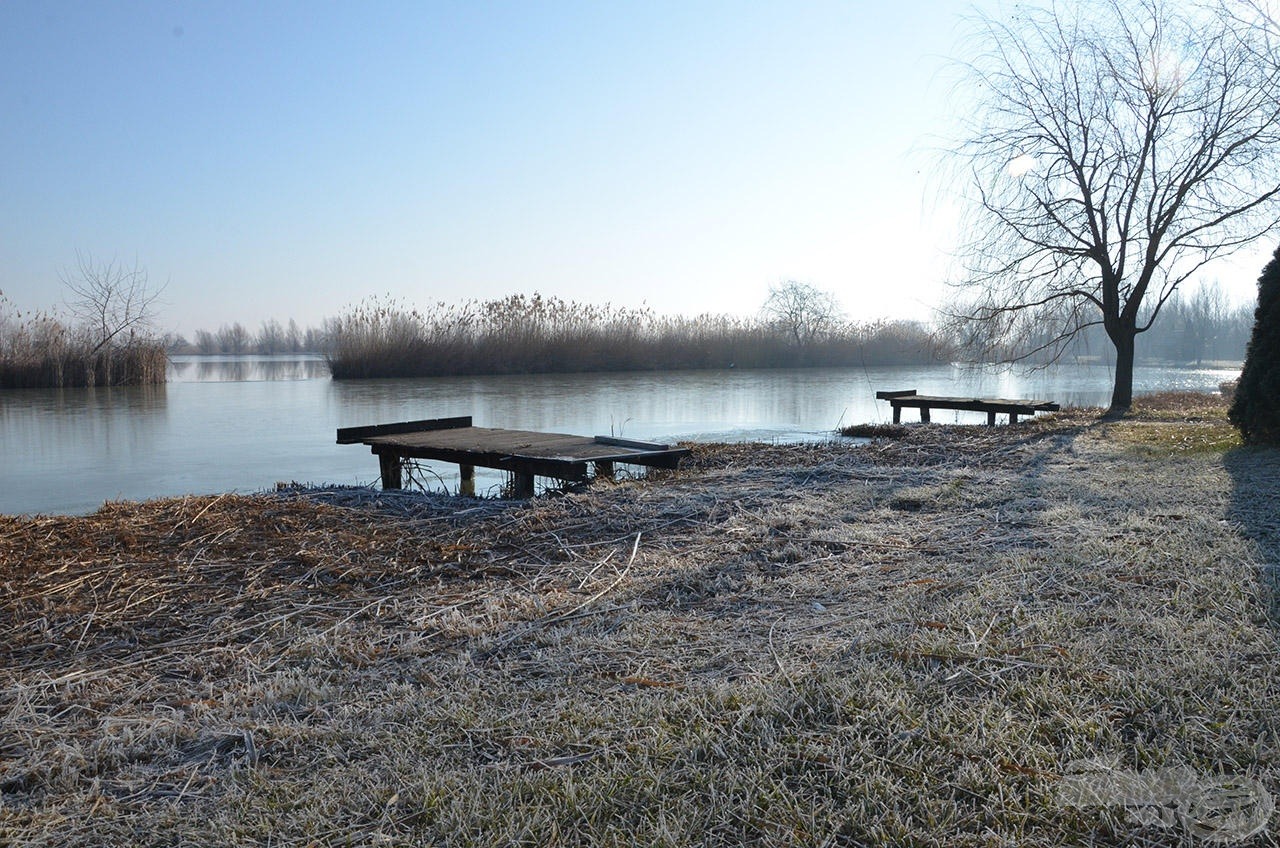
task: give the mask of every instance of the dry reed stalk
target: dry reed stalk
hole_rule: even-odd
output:
[[[95,343],[86,329],[74,327],[48,313],[21,314],[0,293],[0,388],[25,388],[160,384],[166,382],[168,358],[163,345],[158,339],[143,337],[104,347]]]
[[[480,302],[440,304],[421,310],[375,299],[360,304],[328,323],[330,369],[335,379],[481,374],[828,366],[928,363],[947,357],[950,347],[936,339],[926,327],[912,322],[881,322],[869,325],[843,324],[799,347],[782,329],[758,321],[715,315],[688,317],[658,316],[650,310],[583,304],[535,295]]]

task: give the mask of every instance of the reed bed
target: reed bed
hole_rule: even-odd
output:
[[[1104,761],[1143,775],[1177,767],[1207,779],[1239,774],[1280,790],[1280,680],[1270,578],[1279,550],[1280,453],[1179,449],[1154,458],[1093,413],[1069,412],[1010,428],[911,426],[898,438],[861,445],[699,445],[682,471],[524,503],[341,488],[110,504],[90,517],[0,518],[0,835],[6,845],[140,844],[771,845],[1158,845],[1190,840],[1185,804],[1142,809],[1065,804],[1059,790],[1076,763]],[[1169,414],[1149,420],[1154,429],[1197,425]]]
[[[49,315],[39,314],[25,317],[9,313],[6,302],[0,296],[0,388],[35,388],[107,385],[135,385],[165,383],[168,360],[164,346],[158,339],[136,337],[108,345],[95,345],[87,333]]]
[[[370,300],[326,324],[331,372],[336,379],[394,377],[571,372],[903,364],[931,362],[945,354],[925,327],[911,322],[884,322],[867,325],[845,324],[800,346],[784,331],[765,322],[715,315],[666,318],[649,310],[579,304],[554,298],[516,296],[499,300],[452,305],[440,303],[426,310],[409,309],[393,302]]]

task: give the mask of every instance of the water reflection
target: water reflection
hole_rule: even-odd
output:
[[[659,440],[787,440],[828,438],[839,424],[889,421],[889,404],[873,399],[879,389],[913,389],[932,394],[1043,398],[1076,405],[1106,404],[1112,376],[1106,367],[1076,367],[1029,373],[1011,368],[924,367],[509,376],[333,382],[320,357],[175,358],[169,386],[0,392],[0,512],[85,512],[109,499],[270,488],[276,481],[374,483],[378,464],[365,448],[335,444],[336,427],[471,414],[477,425]],[[1139,368],[1134,375],[1137,392],[1165,389],[1212,390],[1234,370]],[[935,422],[982,423],[984,414],[937,410]],[[441,465],[432,469],[450,486],[457,485],[457,468]],[[480,492],[502,481],[497,474],[476,480]]]
[[[348,382],[333,382],[330,389],[333,407],[353,417],[352,425],[374,421],[471,415],[477,425],[646,438],[671,438],[703,434],[769,430],[777,433],[834,429],[842,409],[851,406],[855,389],[847,369],[826,371],[703,371],[699,372],[547,375]]]
[[[154,445],[170,427],[167,386],[152,386],[4,391],[0,397],[0,511],[13,512],[34,509],[81,509],[122,492],[114,482],[132,469],[144,468]]]
[[[733,370],[650,373],[540,375],[332,382],[329,401],[348,426],[385,421],[472,415],[477,425],[652,438],[692,438],[791,437],[829,432],[841,423],[883,422],[892,418],[888,403],[874,400],[876,390],[913,388],[924,394],[1046,399],[1073,406],[1102,406],[1109,402],[1112,372],[1104,366],[1073,367],[1029,372],[1020,368],[941,365],[858,369]],[[1149,367],[1135,370],[1135,390],[1139,393],[1165,389],[1210,390],[1239,372],[1228,369],[1177,369]],[[986,414],[936,410],[935,422],[982,423]]]
[[[243,356],[223,355],[208,356],[202,355],[177,355],[170,357],[168,375],[171,382],[223,382],[305,380],[328,378],[330,372],[323,356],[312,354],[293,355],[247,355]]]
[[[108,444],[121,437],[144,441],[159,428],[163,427],[167,411],[168,389],[162,384],[142,386],[35,389],[0,391],[0,425],[7,439],[21,439],[37,451],[80,442]]]

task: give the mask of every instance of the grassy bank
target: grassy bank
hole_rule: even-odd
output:
[[[868,325],[841,324],[801,345],[784,328],[764,322],[723,316],[663,317],[646,310],[587,305],[536,296],[455,305],[439,304],[424,311],[371,301],[326,324],[331,372],[336,379],[526,373],[866,365],[928,363],[944,356],[925,327],[909,322],[891,322]]]
[[[1068,412],[1010,428],[917,427],[873,445],[699,446],[690,467],[670,476],[525,503],[344,494],[205,497],[110,505],[91,517],[0,518],[0,842],[12,845],[126,844],[793,845],[1156,845],[1191,841],[1186,799],[1143,810],[1066,803],[1062,789],[1086,761],[1142,775],[1191,775],[1181,785],[1243,775],[1280,792],[1280,679],[1270,576],[1280,550],[1280,452],[1236,448],[1218,404],[1149,403],[1133,420],[1102,424],[1089,412]]]
[[[164,383],[166,379],[167,353],[159,339],[135,338],[103,344],[95,343],[86,332],[47,315],[24,317],[6,313],[4,300],[0,299],[0,388],[35,388],[107,385],[134,385]]]

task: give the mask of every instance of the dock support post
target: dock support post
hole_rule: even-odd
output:
[[[527,472],[517,471],[513,473],[513,497],[518,498],[532,498],[535,492],[534,479],[534,475]]]
[[[402,461],[400,456],[390,453],[378,453],[382,488],[386,490],[398,490],[402,488]]]
[[[987,418],[987,426],[996,426],[996,411],[988,411]]]
[[[1009,416],[1009,424],[1012,425],[1017,423],[1018,419],[1018,414],[1010,411]]]
[[[475,493],[475,467],[471,465],[459,464],[460,478],[459,494],[463,496],[474,497]]]
[[[923,423],[931,423],[930,410],[928,406],[920,406],[920,421]]]
[[[596,461],[594,464],[595,477],[602,479],[612,479],[614,475],[614,463],[611,461]]]
[[[892,404],[893,418],[893,424],[901,424],[901,411],[902,407],[897,404]]]

